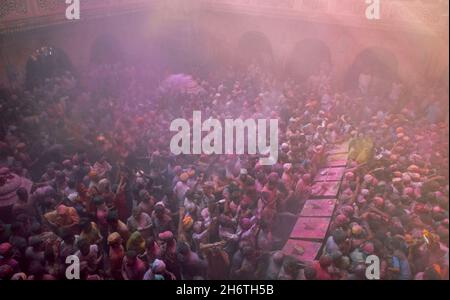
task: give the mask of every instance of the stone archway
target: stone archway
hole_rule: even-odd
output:
[[[380,47],[370,47],[363,50],[356,56],[345,77],[345,86],[349,89],[354,89],[358,88],[360,74],[370,74],[372,77],[372,90],[376,89],[380,93],[387,92],[391,87],[391,83],[399,79],[398,62],[396,55],[388,49]]]
[[[43,83],[46,79],[61,75],[67,71],[73,72],[73,66],[66,52],[59,48],[51,46],[44,46],[35,50],[32,55],[28,58],[26,65],[25,86],[30,89]]]

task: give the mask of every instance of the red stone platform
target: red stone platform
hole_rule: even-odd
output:
[[[312,187],[312,194],[311,198],[336,198],[339,191],[340,186],[340,182],[338,181],[330,181],[328,182],[319,182],[315,183]]]
[[[301,261],[312,261],[316,259],[322,245],[320,242],[316,242],[297,240],[289,239],[282,250],[284,255],[293,257]]]
[[[346,153],[339,153],[335,154],[332,154],[328,155],[326,165],[329,167],[343,167],[347,166],[348,160],[348,154]]]
[[[318,218],[308,217],[300,217],[294,227],[290,237],[292,239],[306,239],[321,240],[325,238],[331,219],[331,218],[322,217]]]
[[[314,180],[314,182],[333,181],[338,181],[342,180],[342,178],[345,172],[345,167],[329,167],[321,169],[320,169]]]
[[[303,217],[331,217],[334,211],[337,200],[335,199],[310,199],[312,200],[307,200],[300,215]]]
[[[348,142],[338,145],[334,145],[327,153],[329,154],[333,154],[348,153]]]

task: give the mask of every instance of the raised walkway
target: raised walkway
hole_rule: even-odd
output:
[[[333,148],[327,152],[327,162],[325,167],[320,170],[314,180],[311,197],[306,202],[292,230],[289,238],[282,251],[285,255],[293,257],[303,262],[309,262],[317,259],[319,252],[326,241],[332,217],[336,207],[337,199],[342,181],[348,161],[348,142],[331,147]]]

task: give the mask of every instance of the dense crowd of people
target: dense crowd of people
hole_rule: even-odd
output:
[[[118,64],[93,67],[75,77],[69,73],[48,79],[31,90],[4,90],[0,96],[0,185],[5,185],[11,173],[33,181],[32,189],[20,188],[16,191],[17,202],[0,210],[0,280],[66,280],[67,258],[74,254],[80,260],[80,278],[88,280],[293,279],[316,280],[345,279],[365,279],[366,256],[377,255],[381,261],[381,279],[448,279],[449,199],[448,122],[447,89],[420,85],[408,90],[395,82],[391,93],[380,95],[368,89],[363,81],[355,91],[337,92],[331,75],[321,72],[302,83],[276,77],[269,71],[253,65],[247,71],[228,69],[195,76],[200,88],[196,93],[179,93],[158,89],[161,78],[144,68]],[[206,116],[219,119],[278,118],[280,130],[279,159],[274,166],[260,166],[258,155],[174,155],[170,153],[170,121],[181,117],[191,120],[194,109]],[[326,241],[315,262],[302,262],[281,252],[299,212],[310,195],[314,177],[327,160],[327,152],[332,146],[349,140],[349,161]]]

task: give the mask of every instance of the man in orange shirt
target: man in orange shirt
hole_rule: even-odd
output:
[[[78,224],[80,219],[77,212],[75,208],[62,205],[58,205],[54,211],[45,214],[44,217],[50,225],[56,228],[65,228],[71,230]]]

